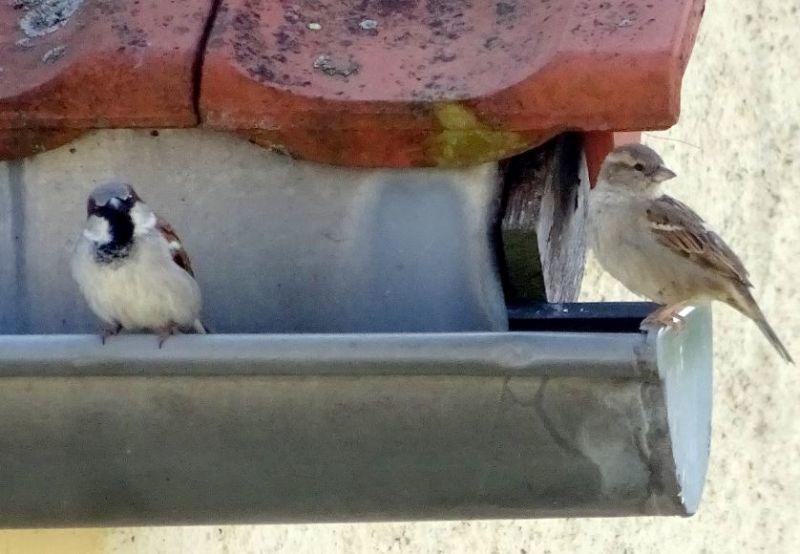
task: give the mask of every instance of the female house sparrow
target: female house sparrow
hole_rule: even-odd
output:
[[[677,175],[666,167],[658,153],[643,145],[633,144],[620,147],[608,155],[602,165],[597,184],[589,198],[589,236],[596,257],[605,270],[632,291],[664,305],[643,321],[642,326],[657,325],[671,326],[682,321],[678,312],[687,305],[716,300],[726,303],[753,320],[784,360],[793,363],[791,356],[765,318],[749,290],[752,286],[742,262],[717,234],[710,230],[702,219],[686,205],[660,192],[660,183]]]
[[[91,309],[104,323],[103,339],[122,330],[143,330],[159,333],[159,348],[169,335],[178,330],[205,333],[205,329],[198,318],[201,306],[201,294],[193,273],[188,256],[171,226],[152,212],[130,185],[113,182],[97,187],[88,198],[86,224],[73,253],[71,265],[72,273]]]

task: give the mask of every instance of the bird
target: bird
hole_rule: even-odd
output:
[[[666,166],[660,155],[649,147],[641,144],[629,144],[614,149],[602,163],[596,185],[589,196],[588,227],[589,243],[600,265],[612,276],[633,292],[663,305],[642,321],[642,329],[657,327],[682,327],[684,321],[679,312],[687,306],[722,301],[753,320],[785,362],[794,363],[791,355],[767,320],[750,291],[752,287],[748,273],[738,256],[690,207],[661,191],[662,183],[677,176]]]
[[[207,332],[199,317],[202,302],[200,289],[195,277],[188,254],[171,225],[154,213],[129,184],[115,181],[103,184],[94,189],[88,197],[86,220],[73,252],[71,260],[71,273],[90,308],[103,324],[102,342],[123,330],[158,333],[158,347],[162,347],[166,339],[176,331],[202,333]]]

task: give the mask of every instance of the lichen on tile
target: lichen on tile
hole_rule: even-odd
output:
[[[428,149],[429,155],[438,166],[449,167],[471,165],[504,158],[520,152],[532,145],[520,133],[499,129],[494,129],[481,121],[471,109],[459,103],[452,102],[436,105],[435,116],[442,129],[429,140]]]
[[[66,45],[60,45],[49,50],[42,56],[41,61],[44,63],[53,63],[60,59],[63,55],[66,50]]]
[[[313,67],[329,76],[334,76],[347,77],[358,72],[360,68],[360,64],[351,58],[343,58],[339,59],[327,54],[321,54],[314,60]]]
[[[72,16],[80,7],[84,0],[12,0],[12,5],[23,12],[19,22],[20,28],[28,38],[38,37],[53,32],[67,23]]]

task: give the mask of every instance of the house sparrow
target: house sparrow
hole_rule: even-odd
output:
[[[697,214],[684,204],[660,192],[660,183],[677,175],[664,165],[662,158],[646,145],[632,144],[617,148],[607,156],[601,167],[596,188],[591,192],[589,202],[589,234],[592,247],[599,262],[609,273],[633,292],[664,305],[644,320],[641,326],[663,325],[667,326],[680,325],[683,321],[678,312],[687,305],[717,300],[726,303],[753,320],[784,360],[793,363],[791,356],[765,318],[749,290],[752,286],[745,268],[737,256]]]
[[[71,264],[72,274],[92,310],[104,323],[103,341],[123,329],[149,331],[159,334],[159,348],[170,334],[177,330],[205,333],[205,329],[198,318],[201,306],[201,295],[191,267],[189,258],[174,230],[167,222],[156,216],[129,184],[113,182],[97,187],[88,198],[86,224],[75,247]]]

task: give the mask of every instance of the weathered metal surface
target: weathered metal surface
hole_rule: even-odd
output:
[[[536,332],[505,332],[508,322],[490,234],[501,194],[495,164],[460,170],[351,170],[291,160],[222,133],[183,131],[107,131],[88,134],[68,147],[0,165],[0,355],[0,525],[14,527],[245,522],[690,514],[698,507],[707,458],[711,357],[708,313],[694,312],[685,331],[643,335],[637,325],[649,308],[626,309],[624,322],[571,306],[551,307],[585,321],[572,327],[551,313],[512,312],[512,325],[538,320]],[[191,255],[205,298],[205,317],[218,335],[173,337],[159,350],[154,336],[120,336],[102,346],[97,335],[85,335],[97,326],[67,272],[71,244],[83,224],[85,196],[97,182],[113,177],[130,179],[145,200],[174,224]]]
[[[204,298],[204,319],[218,332],[284,332],[496,331],[506,329],[507,321],[490,233],[500,194],[496,164],[451,171],[434,169],[362,170],[322,166],[270,153],[230,135],[197,130],[175,130],[153,136],[147,131],[97,131],[61,149],[0,165],[0,224],[11,226],[0,237],[0,306],[0,334],[93,332],[98,321],[89,311],[68,272],[71,249],[85,222],[85,197],[97,183],[112,178],[130,180],[142,197],[174,226],[190,254]]]
[[[574,134],[565,134],[533,150],[507,160],[501,164],[504,187],[503,212],[499,230],[503,261],[503,277],[506,300],[510,303],[529,301],[569,302],[577,299],[583,274],[586,246],[584,229],[588,188],[588,181],[583,157],[581,136]]]
[[[558,303],[535,302],[510,305],[508,311],[510,331],[587,331],[614,333],[626,333],[636,329],[641,321],[641,314],[653,311],[660,305],[649,302],[627,302],[623,303],[603,302]]]
[[[122,336],[102,347],[96,336],[0,336],[0,525],[12,527],[477,518],[649,515],[688,515],[698,508],[708,455],[711,371],[710,321],[708,312],[693,312],[684,331],[640,334],[636,324],[625,333],[570,332],[358,335],[221,335],[173,337],[159,350],[150,336]]]

